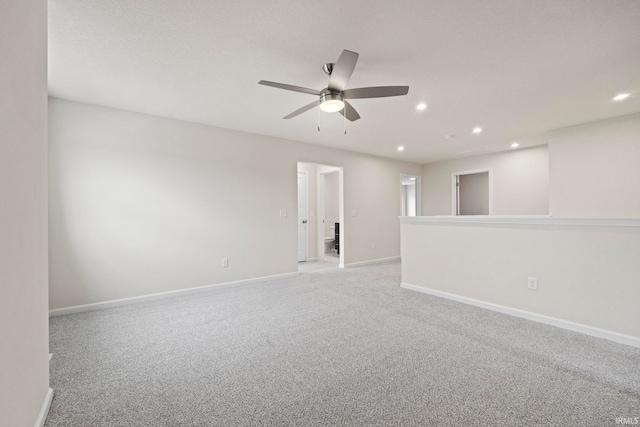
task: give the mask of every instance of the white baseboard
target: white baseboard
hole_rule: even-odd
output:
[[[382,258],[352,263],[346,264],[341,268],[347,268],[363,266],[367,265],[380,263],[400,260],[400,256],[394,256],[392,257]]]
[[[107,308],[122,306],[172,297],[194,293],[203,292],[215,287],[231,285],[246,284],[274,279],[278,279],[295,276],[299,274],[298,272],[287,273],[242,280],[209,285],[204,286],[170,291],[127,298],[88,304],[55,309],[49,311],[49,317],[57,316]]]
[[[410,284],[406,283],[401,283],[401,287],[407,289],[447,299],[514,316],[561,328],[608,340],[635,347],[640,348],[640,338],[577,323],[539,314],[483,301],[444,292]]]
[[[47,417],[53,397],[54,392],[52,388],[49,388],[46,395],[44,400],[40,411],[36,420],[35,427],[43,427]]]

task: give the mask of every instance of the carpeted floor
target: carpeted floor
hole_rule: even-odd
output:
[[[51,318],[51,383],[55,393],[46,426],[322,426],[327,425],[360,426],[579,426],[616,425],[616,417],[640,417],[640,349],[630,347],[399,288],[400,268],[399,262],[339,270],[333,263],[311,262],[301,266],[301,274],[291,278],[215,288],[205,292],[134,305]]]

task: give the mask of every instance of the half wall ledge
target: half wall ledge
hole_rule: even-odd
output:
[[[630,218],[562,218],[545,215],[519,216],[520,215],[507,216],[498,216],[490,215],[474,216],[471,215],[467,216],[428,216],[406,217],[399,217],[401,223],[430,223],[435,224],[439,223],[446,224],[456,223],[461,224],[471,223],[480,224],[505,224],[538,225],[576,226],[631,227],[640,227],[640,219]]]

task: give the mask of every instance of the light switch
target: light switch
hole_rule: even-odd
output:
[[[357,215],[357,210],[352,210],[351,212],[351,216],[354,217],[358,216]]]

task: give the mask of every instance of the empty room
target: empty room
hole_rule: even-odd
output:
[[[640,425],[640,128],[640,2],[629,0],[537,0],[328,1],[4,0],[0,6],[0,423],[9,427],[190,426],[464,426]]]

